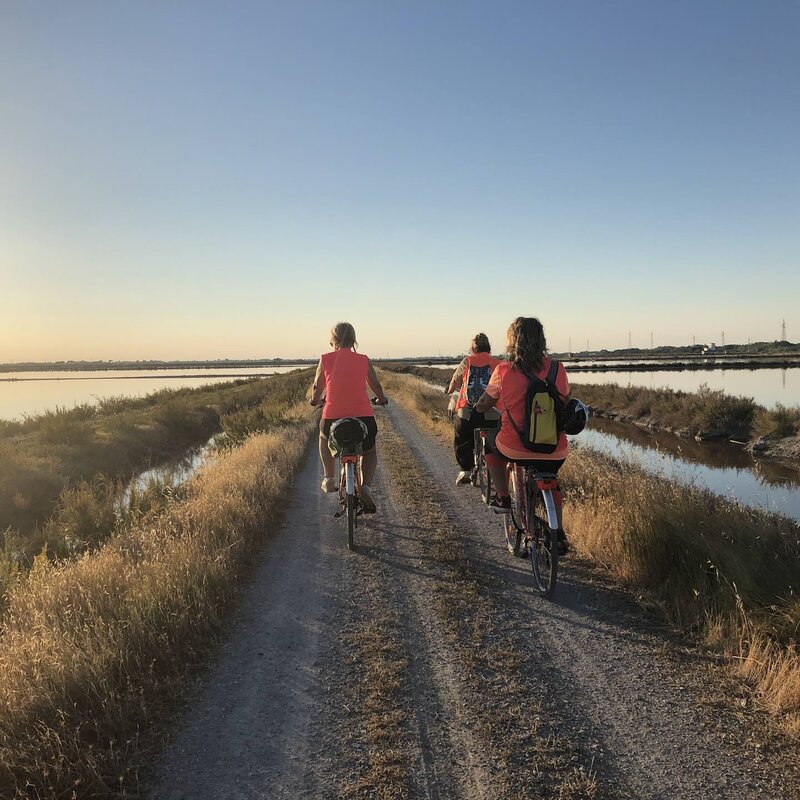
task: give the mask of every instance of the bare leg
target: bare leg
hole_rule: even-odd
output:
[[[562,494],[559,488],[553,492],[553,496],[555,504],[558,523],[558,527],[563,530],[563,509]]]
[[[361,461],[362,479],[362,484],[371,488],[377,465],[377,445],[370,450],[364,453],[363,453]]]
[[[324,472],[326,478],[335,478],[334,472],[335,468],[335,459],[328,447],[328,439],[320,434],[319,441],[319,452],[321,461],[323,466]]]
[[[491,477],[496,489],[496,494],[500,496],[505,496],[509,494],[508,482],[506,471],[506,460],[499,458],[495,453],[486,453],[486,461]]]

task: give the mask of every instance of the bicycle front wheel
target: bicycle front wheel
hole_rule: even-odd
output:
[[[557,531],[550,528],[547,522],[537,515],[531,513],[532,529],[532,538],[530,544],[530,558],[536,589],[541,596],[547,599],[551,599],[555,590],[558,570],[558,538]]]
[[[511,500],[511,506],[512,512],[509,514],[502,515],[503,522],[503,526],[506,537],[508,549],[516,557],[524,556],[523,547],[523,527],[524,523],[522,517],[519,513],[518,493],[519,489],[516,478],[515,471],[511,468],[508,472],[508,483]]]

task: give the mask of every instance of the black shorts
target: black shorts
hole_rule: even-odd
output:
[[[377,427],[377,423],[374,416],[358,417],[367,427],[368,432],[362,446],[363,452],[367,452],[373,449],[376,443]],[[329,435],[330,429],[333,423],[338,420],[332,419],[321,418],[319,427],[321,435],[327,439]]]

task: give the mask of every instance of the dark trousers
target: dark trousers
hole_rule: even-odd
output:
[[[454,448],[456,460],[461,470],[470,472],[474,466],[474,431],[478,428],[492,428],[498,426],[499,420],[495,419],[486,420],[483,414],[473,410],[469,419],[464,419],[458,416],[454,417]]]

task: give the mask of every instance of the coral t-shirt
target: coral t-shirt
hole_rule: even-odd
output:
[[[325,383],[325,391],[326,401],[322,415],[324,419],[340,419],[346,417],[358,417],[375,416],[367,391],[367,378],[369,366],[369,360],[367,356],[355,352],[349,348],[342,348],[323,355],[321,358]]]
[[[509,362],[502,362],[493,372],[486,390],[487,394],[500,401],[498,405],[502,413],[501,428],[496,440],[497,448],[502,455],[515,460],[560,460],[566,458],[568,450],[567,436],[562,432],[559,437],[556,449],[553,453],[536,453],[525,448],[509,417],[509,413],[518,427],[524,429],[526,413],[525,400],[530,381],[521,370]],[[567,397],[570,391],[568,379],[563,364],[559,362],[555,383],[556,390],[563,399]],[[551,358],[544,357],[542,370],[530,373],[538,378],[546,380],[551,364]]]

